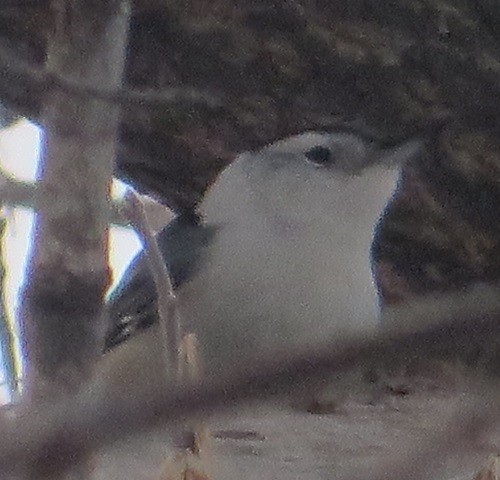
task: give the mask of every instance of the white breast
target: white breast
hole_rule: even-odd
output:
[[[241,161],[231,166],[222,176],[205,201],[203,211],[207,222],[222,226],[206,260],[210,267],[182,288],[179,293],[183,318],[188,330],[196,332],[200,338],[206,361],[213,370],[229,362],[250,360],[282,348],[301,346],[360,331],[370,331],[376,326],[378,310],[376,293],[372,278],[369,256],[374,227],[396,184],[398,173],[396,169],[373,168],[360,177],[332,176],[313,169],[310,176],[300,175],[292,182],[286,195],[274,195],[282,188],[272,189],[269,185],[255,184],[246,171],[245,162]]]

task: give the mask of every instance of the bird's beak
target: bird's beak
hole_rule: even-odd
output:
[[[420,139],[411,139],[411,140],[393,147],[380,150],[374,159],[374,164],[385,166],[389,168],[400,166],[413,158],[425,149],[425,143]]]

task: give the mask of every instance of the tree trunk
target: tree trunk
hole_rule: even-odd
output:
[[[23,314],[24,352],[26,360],[26,381],[25,400],[34,402],[72,392],[90,376],[94,359],[97,355],[104,312],[104,297],[110,278],[107,256],[109,200],[120,108],[93,99],[73,96],[61,91],[54,90],[45,94],[42,122],[45,131],[40,182],[36,200],[38,213],[34,235],[35,243],[29,270],[29,281],[24,293]],[[47,70],[78,79],[86,84],[118,89],[121,84],[130,9],[126,1],[53,0],[55,25],[48,47]],[[64,469],[58,462],[58,452],[56,448],[47,458],[42,455],[35,471],[40,477],[60,474]]]

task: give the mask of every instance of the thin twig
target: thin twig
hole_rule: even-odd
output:
[[[157,90],[140,91],[132,89],[108,89],[84,84],[78,79],[48,71],[44,68],[32,65],[20,59],[4,46],[0,45],[0,74],[12,79],[17,82],[21,79],[33,87],[46,91],[57,89],[75,97],[97,99],[123,106],[138,108],[167,107],[181,103],[202,105],[211,108],[217,108],[224,105],[223,99],[210,92],[205,92],[198,89],[185,87],[172,88],[164,88],[159,91]]]
[[[145,251],[157,292],[158,304],[158,318],[162,337],[165,341],[166,353],[166,372],[179,372],[179,351],[181,339],[180,334],[181,323],[177,300],[173,290],[171,278],[154,234],[149,225],[143,203],[133,190],[129,188],[125,196],[125,202],[127,206],[128,218],[143,242]]]
[[[7,206],[34,209],[35,205],[34,199],[37,187],[37,183],[16,180],[9,175],[0,167],[0,203]],[[126,214],[126,208],[124,200],[118,199],[111,199],[110,223],[119,226],[131,226]],[[153,225],[153,230],[157,230],[167,223],[170,217],[167,213],[168,208],[152,200],[148,200],[148,202],[145,206],[147,211],[154,208],[157,213],[161,210],[165,210],[165,215],[162,215],[161,221]]]
[[[167,382],[169,378],[189,384],[198,382],[201,377],[201,363],[195,334],[185,334],[181,341],[181,319],[177,299],[173,289],[171,278],[155,237],[150,227],[143,203],[133,190],[129,189],[124,197],[130,222],[143,241],[145,252],[155,284],[158,302],[158,320],[163,347],[161,351],[166,355],[164,365]],[[191,426],[193,440],[191,445],[173,458],[168,459],[165,466],[167,470],[182,471],[181,475],[166,474],[165,478],[190,478],[194,475],[193,464],[195,464],[196,478],[209,478],[205,473],[207,469],[207,463],[202,458],[210,443],[208,429],[204,423],[199,421]],[[173,377],[167,373],[175,372]]]

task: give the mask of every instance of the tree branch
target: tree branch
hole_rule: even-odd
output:
[[[155,90],[143,91],[119,88],[105,88],[101,85],[97,86],[83,84],[81,80],[59,73],[53,72],[35,65],[31,65],[17,57],[4,46],[0,45],[0,69],[4,69],[2,74],[13,81],[21,80],[32,88],[38,89],[47,93],[54,90],[58,90],[68,95],[82,99],[96,99],[126,107],[138,109],[165,108],[177,103],[194,104],[201,104],[211,108],[216,108],[223,105],[223,100],[212,93],[186,87],[170,88],[165,88],[160,91]]]
[[[181,337],[181,323],[177,300],[173,288],[169,272],[152,230],[149,225],[143,203],[130,188],[126,195],[125,200],[129,221],[141,239],[145,250],[157,293],[159,326],[166,351],[165,374],[169,372],[179,372],[179,361]]]
[[[473,341],[488,344],[492,338],[500,334],[500,300],[497,289],[492,289],[444,296],[437,299],[418,302],[411,306],[395,309],[399,316],[399,328],[371,338],[355,338],[342,344],[332,344],[304,352],[292,352],[261,361],[251,366],[239,365],[232,371],[222,372],[218,380],[213,383],[201,382],[195,385],[166,385],[164,376],[146,358],[142,363],[142,375],[137,375],[135,362],[141,362],[137,355],[148,356],[152,339],[146,335],[134,339],[113,351],[101,361],[100,373],[76,395],[62,400],[41,405],[35,410],[27,411],[19,408],[0,418],[0,466],[5,473],[28,462],[36,461],[53,448],[64,444],[66,453],[59,460],[69,463],[74,456],[115,441],[125,435],[136,434],[160,425],[174,424],[181,418],[201,412],[205,414],[218,408],[229,409],[239,402],[286,394],[333,373],[342,373],[363,365],[372,367],[388,361],[398,364],[404,362],[408,357],[429,359],[434,355],[454,355]],[[488,404],[490,422],[498,422],[500,407]],[[497,381],[499,372],[496,367],[491,373]],[[131,378],[127,376],[132,368]]]
[[[35,200],[37,184],[13,179],[0,168],[0,203],[12,207],[20,207],[30,209],[36,209]],[[168,223],[172,216],[167,207],[145,196],[141,196],[141,200],[147,213],[148,218],[151,218],[150,222],[152,230],[156,233]],[[123,200],[116,199],[112,199],[110,203],[110,211],[109,222],[117,226],[130,227],[130,222],[126,212],[126,206]]]
[[[22,319],[25,347],[26,367],[24,401],[33,408],[41,399],[53,399],[76,390],[90,376],[99,351],[99,335],[105,312],[104,297],[111,278],[107,261],[109,199],[119,122],[119,109],[84,97],[75,98],[62,91],[52,91],[45,98],[42,120],[45,133],[40,185],[36,192],[37,215],[35,227],[36,242],[30,264],[29,279],[23,295]],[[63,75],[67,72],[90,83],[114,89],[121,85],[129,21],[130,6],[126,0],[118,0],[90,5],[88,0],[53,0],[52,5],[56,13],[53,37],[49,43],[48,68]],[[27,465],[27,474],[56,479],[65,476],[65,468],[60,468],[49,456]],[[87,467],[86,457],[78,456],[71,466],[71,473],[79,473]],[[50,453],[58,457],[58,448]]]

